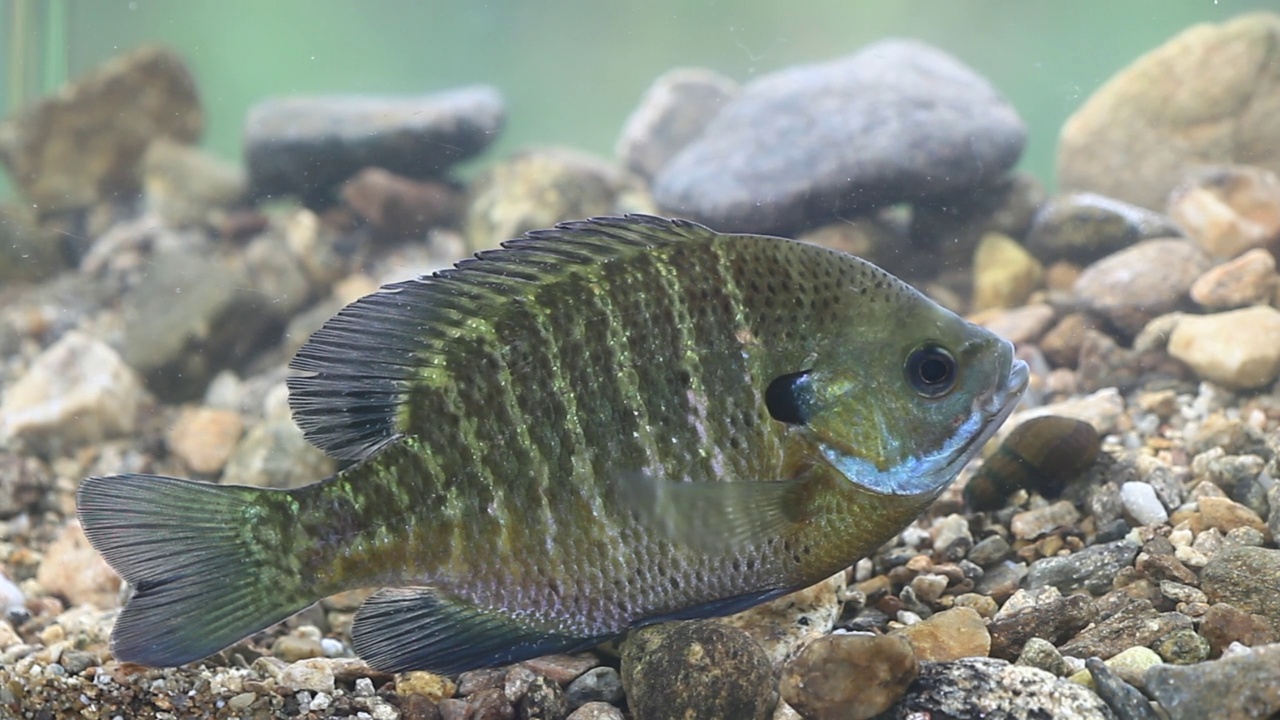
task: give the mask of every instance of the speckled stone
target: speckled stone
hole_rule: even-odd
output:
[[[838,718],[865,720],[887,709],[906,689],[918,674],[918,665],[910,644],[903,637],[854,634],[828,635],[811,643],[784,669],[780,682],[781,698],[808,720],[834,720]]]
[[[1096,618],[1096,610],[1093,602],[1087,595],[1075,594],[1043,601],[1021,611],[1005,617],[998,616],[987,626],[992,638],[991,656],[1006,659],[1015,659],[1031,638],[1041,638],[1051,643],[1059,643],[1077,633]]]
[[[1080,519],[1079,513],[1070,501],[1059,501],[1049,505],[1015,514],[1010,521],[1010,529],[1015,538],[1026,540],[1035,539],[1058,528],[1072,526]]]
[[[1168,663],[1182,665],[1195,663],[1208,659],[1211,649],[1209,642],[1204,637],[1189,629],[1179,629],[1158,640],[1153,647],[1163,660]]]
[[[1116,716],[1095,693],[1085,688],[1038,669],[989,658],[966,658],[948,663],[927,663],[922,666],[920,675],[900,700],[876,720],[916,720],[923,717],[974,720],[985,718],[1003,718],[1009,720],[1115,720]]]
[[[1280,675],[1280,645],[1267,645],[1219,660],[1183,666],[1161,664],[1147,670],[1146,687],[1173,720],[1251,720],[1270,717],[1280,710],[1280,684],[1275,681]]]
[[[1233,547],[1224,549],[1212,557],[1201,573],[1201,587],[1211,603],[1227,603],[1242,611],[1263,616],[1272,623],[1273,627],[1280,629],[1280,593],[1275,589],[1280,588],[1280,550],[1256,547]]]
[[[593,702],[617,703],[622,700],[623,692],[621,678],[617,670],[607,666],[592,669],[572,681],[566,688],[566,696],[571,708],[575,708]]]
[[[1017,658],[1016,664],[1038,668],[1059,677],[1069,675],[1069,666],[1053,644],[1048,641],[1038,637],[1029,638]]]
[[[612,705],[601,702],[588,702],[569,714],[566,720],[625,720],[622,711]]]
[[[829,633],[840,615],[843,604],[839,599],[846,586],[845,572],[841,571],[827,579],[807,588],[722,619],[727,624],[742,630],[763,647],[771,662],[777,666],[787,661],[807,643]]]
[[[1209,653],[1211,657],[1220,656],[1227,647],[1234,643],[1252,647],[1273,643],[1278,638],[1275,629],[1267,618],[1241,610],[1230,604],[1220,602],[1210,606],[1201,619],[1198,633],[1209,643]]]
[[[1141,547],[1127,539],[1093,546],[1066,556],[1058,556],[1039,559],[1029,566],[1026,585],[1030,588],[1053,586],[1065,592],[1083,587],[1096,595],[1110,591],[1115,575],[1123,568],[1131,566]]]
[[[1125,596],[1116,598],[1116,602],[1125,603],[1110,615],[1100,619],[1059,648],[1063,655],[1084,658],[1096,656],[1106,660],[1132,647],[1149,645],[1176,630],[1191,628],[1192,620],[1179,612],[1158,613],[1152,606],[1151,602],[1144,599],[1138,600]],[[1103,598],[1100,603],[1111,598]]]
[[[662,624],[641,629],[628,637],[621,647],[622,680],[634,720],[682,720],[688,717],[728,717],[764,720],[770,716],[777,701],[777,694],[771,665],[763,649],[744,632],[718,622],[695,621]]]

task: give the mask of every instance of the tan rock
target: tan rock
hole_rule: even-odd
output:
[[[918,660],[925,661],[945,662],[965,657],[987,657],[991,647],[991,636],[981,615],[970,607],[955,607],[935,614],[927,619],[897,631],[909,641]]]
[[[1169,212],[1186,234],[1194,240],[1208,253],[1223,260],[1233,258],[1251,249],[1267,247],[1280,241],[1280,177],[1270,170],[1248,166],[1228,166],[1203,169],[1195,172],[1170,194]]]
[[[1274,381],[1280,373],[1280,311],[1265,305],[1203,316],[1184,316],[1171,333],[1168,345],[1169,354],[1191,367],[1199,377],[1235,389],[1250,389],[1262,387]]]
[[[395,682],[396,695],[405,696],[414,694],[423,696],[437,702],[443,699],[452,697],[456,691],[456,685],[447,677],[424,671],[410,671],[397,676]]]
[[[1280,111],[1280,65],[1274,62],[1274,49],[1280,41],[1280,16],[1265,11],[1240,16],[1218,25],[1196,24],[1133,62],[1099,88],[1063,126],[1058,149],[1058,180],[1060,189],[1093,191],[1153,209],[1163,209],[1169,192],[1188,168],[1209,163],[1245,162],[1280,171],[1280,125],[1274,121]]]
[[[183,408],[177,420],[167,433],[166,440],[171,451],[195,472],[208,474],[220,472],[231,456],[243,431],[243,422],[240,415],[235,411],[205,407],[188,406]]]
[[[846,586],[845,572],[841,572],[810,587],[724,618],[723,622],[743,630],[764,648],[771,662],[776,666],[789,660],[808,643],[829,633],[840,614],[844,604],[838,599]]]
[[[878,636],[857,634],[829,635],[811,643],[784,669],[779,684],[781,699],[805,717],[814,720],[867,720],[887,710],[905,691],[918,674],[919,668],[910,643],[903,637],[895,635]]]
[[[1073,368],[1077,365],[1086,330],[1097,329],[1096,324],[1087,314],[1077,312],[1066,315],[1040,338],[1040,348],[1050,362],[1059,367]]]
[[[42,587],[51,594],[64,596],[73,605],[90,604],[103,609],[115,607],[122,580],[89,544],[78,522],[72,521],[65,526],[60,534],[46,551],[35,577]]]
[[[1274,256],[1267,250],[1255,248],[1202,274],[1191,287],[1190,296],[1200,306],[1210,310],[1226,310],[1254,304],[1266,304],[1271,300],[1276,288],[1276,264]]]
[[[1198,500],[1200,514],[1206,527],[1215,528],[1224,534],[1236,528],[1243,527],[1248,527],[1263,533],[1265,537],[1269,535],[1269,530],[1265,522],[1251,509],[1227,498],[1217,497],[1203,497]]]
[[[1043,267],[1029,252],[1013,239],[997,233],[988,233],[982,237],[975,252],[974,263],[974,290],[973,307],[975,311],[993,308],[1012,308],[1021,305],[1038,285],[1043,274]]]
[[[1195,244],[1183,239],[1157,239],[1143,241],[1094,263],[1085,269],[1073,287],[1074,296],[1086,309],[1109,320],[1117,329],[1130,336],[1137,334],[1149,320],[1173,310],[1186,301],[1189,289],[1197,278],[1211,267],[1211,260]]]
[[[975,314],[969,319],[1018,345],[1035,341],[1048,329],[1055,316],[1053,308],[1045,303],[1036,303],[1010,309],[993,308]]]

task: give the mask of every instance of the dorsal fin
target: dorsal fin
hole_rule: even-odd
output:
[[[298,374],[288,378],[291,410],[307,439],[335,459],[356,460],[365,458],[397,436],[397,412],[413,379],[453,340],[468,333],[468,320],[492,320],[501,306],[513,298],[530,296],[538,287],[586,266],[623,258],[643,250],[682,241],[716,238],[718,234],[694,222],[641,215],[631,215],[562,223],[551,229],[534,231],[431,275],[390,285],[345,307],[309,338],[289,365]]]

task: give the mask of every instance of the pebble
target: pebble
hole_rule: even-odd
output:
[[[487,86],[473,86],[420,96],[327,95],[272,98],[249,108],[244,127],[245,157],[254,198],[297,194],[309,203],[328,204],[334,189],[365,167],[375,166],[412,179],[442,178],[452,165],[480,153],[499,136],[505,119],[504,101],[498,89]]]
[[[1251,250],[1263,248],[1280,239],[1280,177],[1270,170],[1246,165],[1206,167],[1192,173],[1170,193],[1169,212],[1186,233],[1212,255],[1224,259],[1234,258]]]
[[[592,669],[570,682],[566,689],[566,696],[570,707],[575,708],[592,702],[619,703],[623,696],[621,677],[617,670],[607,666]]]
[[[277,638],[271,645],[271,654],[289,663],[309,658],[326,657],[323,646],[320,641],[318,631],[314,633],[306,633],[298,632],[304,628],[299,628],[289,634]],[[312,626],[310,630],[316,630]]]
[[[1086,331],[1097,330],[1097,322],[1084,312],[1074,312],[1065,315],[1039,339],[1039,346],[1046,357],[1055,367],[1066,368],[1073,368],[1077,366]]]
[[[842,571],[810,587],[784,596],[722,619],[724,623],[743,630],[764,649],[772,664],[778,666],[785,662],[807,643],[830,632],[841,613],[843,605],[840,598],[846,586],[845,573]]]
[[[1170,519],[1167,511],[1151,485],[1144,482],[1124,482],[1120,488],[1120,497],[1127,515],[1135,521],[1139,526],[1162,525]]]
[[[783,671],[779,684],[781,699],[808,720],[833,720],[840,718],[867,720],[886,710],[898,699],[917,676],[919,667],[911,646],[903,637],[892,635],[839,634],[826,636],[808,645]]]
[[[1280,675],[1280,645],[1268,645],[1214,661],[1182,666],[1163,664],[1152,667],[1146,674],[1146,689],[1158,702],[1172,720],[1251,720],[1270,717],[1280,711],[1280,684],[1275,681]]]
[[[290,689],[296,692],[304,690],[315,692],[333,693],[335,689],[335,678],[333,661],[326,658],[312,658],[301,660],[287,665],[280,674],[277,682],[282,687]]]
[[[144,205],[171,229],[216,224],[225,214],[226,208],[242,200],[247,188],[247,177],[239,167],[195,146],[160,137],[148,145],[141,164]]]
[[[1272,623],[1273,628],[1280,628],[1280,594],[1275,590],[1280,587],[1280,550],[1256,547],[1231,547],[1223,549],[1212,557],[1200,573],[1201,587],[1211,603],[1227,603],[1244,612],[1260,615]]]
[[[1129,683],[1116,675],[1107,664],[1097,658],[1091,658],[1086,661],[1086,667],[1091,681],[1091,685],[1097,693],[1116,714],[1119,720],[1162,720],[1152,708],[1146,697]]]
[[[675,720],[691,717],[727,717],[764,720],[771,715],[777,698],[772,666],[764,650],[744,632],[717,622],[694,621],[663,624],[643,628],[628,637],[621,647],[621,677],[634,720]]]
[[[1198,500],[1199,513],[1204,525],[1225,534],[1241,528],[1249,528],[1265,535],[1269,530],[1264,521],[1251,509],[1225,497],[1203,497]]]
[[[1266,617],[1246,612],[1226,602],[1219,602],[1210,606],[1200,619],[1199,633],[1208,643],[1209,656],[1214,657],[1220,656],[1226,648],[1234,643],[1252,647],[1274,643],[1277,639],[1276,629]]]
[[[1121,569],[1131,566],[1141,547],[1128,539],[1092,546],[1066,556],[1048,557],[1036,561],[1029,566],[1026,585],[1033,589],[1052,585],[1065,592],[1083,587],[1096,595],[1110,591],[1115,576]]]
[[[1116,674],[1124,682],[1141,687],[1144,681],[1144,675],[1147,669],[1161,663],[1162,659],[1156,652],[1147,647],[1141,646],[1135,646],[1126,649],[1116,654],[1105,661],[1105,666]],[[1094,687],[1092,675],[1088,670],[1083,670],[1072,675],[1069,679],[1089,687]]]
[[[201,406],[184,406],[176,421],[166,434],[166,441],[170,450],[194,472],[204,474],[214,474],[220,472],[232,454],[243,432],[243,420],[238,412]]]
[[[1043,269],[1042,264],[1016,241],[1000,233],[988,233],[982,237],[975,251],[973,262],[974,287],[972,305],[974,312],[995,308],[1014,308],[1022,306],[1041,280]]]
[[[1073,636],[1096,619],[1097,612],[1093,600],[1084,594],[1073,594],[1066,596],[1052,596],[1020,610],[1004,614],[1004,609],[989,623],[988,630],[991,636],[990,656],[1011,660],[1019,656],[1031,638],[1040,638],[1056,645]]]
[[[1119,591],[1117,601],[1126,603],[1114,612],[1101,618],[1095,618],[1095,623],[1078,634],[1059,648],[1063,655],[1084,658],[1095,656],[1108,659],[1131,647],[1150,645],[1162,637],[1179,629],[1190,628],[1193,622],[1186,616],[1176,612],[1160,613],[1153,608],[1150,601],[1134,599]]]
[[[722,231],[767,232],[793,236],[832,221],[898,202],[949,196],[979,186],[988,178],[999,178],[1017,161],[1025,140],[1025,128],[1013,108],[990,84],[954,58],[931,46],[912,40],[887,40],[870,44],[856,54],[824,63],[795,67],[767,74],[749,82],[707,125],[703,131],[668,162],[654,179],[654,197],[664,210],[706,223]]]
[[[1161,594],[1170,600],[1176,603],[1201,603],[1208,602],[1205,594],[1197,588],[1180,583],[1167,580],[1162,580],[1159,585]]]
[[[1152,647],[1164,662],[1180,665],[1191,664],[1204,661],[1209,658],[1211,651],[1210,643],[1200,634],[1190,629],[1183,628],[1175,631],[1157,641]],[[1202,629],[1204,622],[1203,617],[1201,623]]]
[[[1012,549],[1006,539],[999,535],[991,535],[978,542],[967,555],[969,560],[984,568],[988,567],[1007,558]]]
[[[680,68],[668,72],[655,79],[645,93],[638,106],[626,120],[615,148],[616,157],[628,169],[646,179],[653,179],[676,154],[701,133],[707,124],[738,92],[738,85],[734,80],[711,70],[700,68]]]
[[[625,720],[623,712],[613,705],[601,702],[589,702],[576,709],[567,716],[567,720]]]
[[[121,582],[120,578],[89,544],[78,521],[72,520],[64,525],[56,538],[45,551],[43,559],[36,573],[36,579],[45,592],[65,597],[72,605],[88,604],[103,609],[116,607]]]
[[[1033,343],[1043,335],[1053,322],[1056,315],[1054,308],[1046,303],[1032,303],[1026,305],[1004,309],[996,308],[974,313],[969,319],[1020,347],[1024,344]]]
[[[989,658],[964,658],[955,662],[922,664],[920,675],[902,698],[876,720],[913,720],[926,717],[963,719],[1002,718],[1009,720],[1039,720],[1044,717],[1059,720],[1112,720],[1114,716],[1101,699],[1090,690],[1038,669]]]
[[[150,142],[161,137],[189,144],[197,141],[205,124],[195,82],[183,58],[170,49],[148,45],[112,59],[46,97],[23,107],[0,124],[0,157],[23,198],[46,214],[86,208],[102,200],[123,200],[137,196],[141,188],[141,161]]]
[[[7,388],[0,406],[0,439],[16,440],[37,453],[54,456],[63,454],[78,446],[132,434],[137,428],[140,413],[147,401],[147,395],[137,374],[107,345],[74,329],[68,332],[34,359],[26,372]]]
[[[547,677],[562,685],[566,685],[590,670],[600,665],[600,658],[595,653],[582,653],[578,654],[553,654],[527,660],[521,663],[538,674]]]
[[[956,607],[935,614],[920,622],[897,631],[909,641],[917,659],[923,662],[932,661],[948,661],[966,657],[986,657],[991,650],[991,637],[986,624],[980,614],[971,608]]]
[[[1037,258],[1047,263],[1065,260],[1081,265],[1086,265],[1142,241],[1179,235],[1180,231],[1170,218],[1154,211],[1095,193],[1082,192],[1062,194],[1051,198],[1038,210],[1027,237],[1027,247]]]
[[[1038,637],[1031,637],[1026,642],[1016,660],[1016,664],[1038,668],[1059,677],[1065,676],[1070,673],[1066,662],[1053,643]]]
[[[1266,306],[1254,306],[1210,315],[1183,317],[1173,330],[1168,343],[1168,353],[1191,367],[1199,377],[1231,389],[1244,390],[1259,388],[1272,383],[1280,374],[1280,345],[1271,340],[1280,334],[1280,310]]]
[[[465,212],[465,197],[462,190],[446,182],[417,180],[401,176],[379,167],[367,167],[342,184],[340,194],[345,203],[361,217],[368,221],[378,238],[387,240],[422,239],[431,228],[458,225]]]
[[[1061,528],[1070,527],[1079,521],[1080,516],[1073,503],[1066,501],[1060,501],[1049,505],[1015,514],[1010,521],[1010,529],[1015,538],[1026,540],[1033,540]]]
[[[961,514],[953,513],[943,517],[933,525],[930,529],[934,551],[942,559],[946,561],[956,561],[971,555],[974,544],[968,518]]]
[[[1268,303],[1274,295],[1277,282],[1276,264],[1275,257],[1265,249],[1255,248],[1204,273],[1193,284],[1190,290],[1191,299],[1205,309],[1211,311],[1227,310],[1251,305]],[[1276,211],[1280,215],[1280,205]]]
[[[1197,246],[1183,239],[1154,239],[1140,242],[1089,265],[1078,278],[1073,288],[1074,298],[1088,311],[1105,318],[1126,336],[1134,336],[1152,319],[1177,309],[1186,302],[1189,289],[1196,279],[1211,266],[1210,259]]]
[[[1280,74],[1270,54],[1280,21],[1272,13],[1260,12],[1239,15],[1216,24],[1195,24],[1137,59],[1102,85],[1063,123],[1058,146],[1058,186],[1066,190],[1091,190],[1148,208],[1164,208],[1167,196],[1188,170],[1211,163],[1258,162],[1267,157],[1274,167],[1275,155],[1267,149],[1280,147],[1280,130],[1249,112],[1217,113],[1217,109],[1271,106],[1280,96]],[[1199,58],[1233,57],[1226,66],[1200,62]]]
[[[536,675],[526,691],[516,704],[517,716],[518,720],[564,720],[569,713],[570,707],[563,691],[557,683],[541,675]]]

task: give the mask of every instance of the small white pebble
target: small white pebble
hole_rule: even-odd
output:
[[[1085,670],[1085,660],[1071,656],[1063,656],[1063,659],[1068,669],[1067,677],[1081,671]]]
[[[896,616],[897,621],[902,624],[908,626],[920,623],[923,619],[917,614],[908,610],[899,610]]]
[[[854,578],[855,582],[864,582],[872,577],[874,570],[874,561],[870,558],[862,558],[854,565]]]
[[[371,679],[366,677],[356,678],[354,689],[354,695],[357,697],[371,697],[375,694],[375,689]]]
[[[1175,548],[1175,557],[1189,567],[1196,568],[1202,568],[1208,564],[1209,558],[1199,551],[1192,547],[1186,546]]]
[[[1170,533],[1168,538],[1171,544],[1176,548],[1191,546],[1194,536],[1191,530],[1187,527],[1180,527],[1175,529]]]
[[[374,720],[399,720],[400,716],[400,712],[391,705],[384,703],[380,703],[371,709],[371,714]]]
[[[1120,492],[1121,500],[1125,510],[1135,521],[1144,526],[1165,524],[1169,518],[1167,511],[1159,499],[1154,489],[1150,484],[1143,482],[1125,482],[1122,486]]]
[[[346,647],[342,642],[334,638],[326,638],[320,639],[320,644],[325,656],[332,658],[341,657],[346,654]]]
[[[1226,659],[1231,657],[1250,654],[1253,650],[1248,646],[1244,645],[1238,641],[1233,641],[1228,647],[1223,650],[1221,658]]]
[[[308,705],[308,708],[312,711],[323,711],[328,709],[331,704],[331,698],[328,694],[321,692],[314,697]]]

